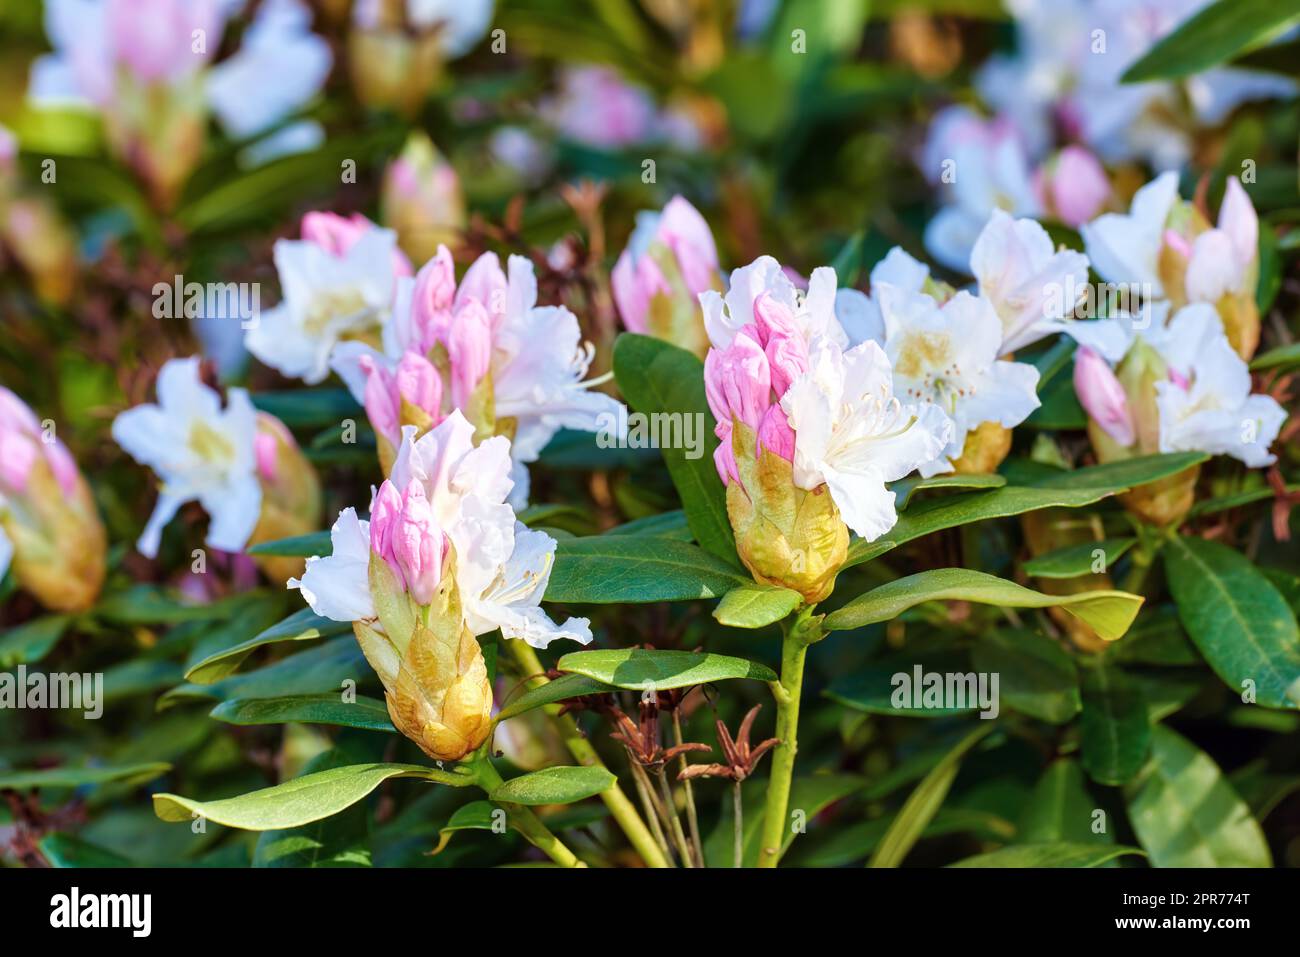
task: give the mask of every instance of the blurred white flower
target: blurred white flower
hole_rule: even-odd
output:
[[[143,404],[119,414],[112,425],[112,437],[137,461],[154,469],[161,482],[158,500],[137,546],[146,557],[156,557],[163,529],[185,502],[198,500],[211,519],[206,541],[211,547],[230,552],[241,551],[255,528],[261,511],[262,492],[256,472],[255,442],[258,416],[245,390],[230,388],[224,409],[219,395],[201,382],[198,357],[169,360],[160,370],[157,382],[157,404]]]

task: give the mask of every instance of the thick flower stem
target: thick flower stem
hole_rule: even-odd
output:
[[[502,806],[512,824],[528,841],[541,850],[557,864],[563,867],[586,867],[567,846],[562,843],[528,807],[503,802]],[[479,785],[488,795],[504,782],[488,757],[483,756],[475,769]]]
[[[822,636],[819,628],[807,620],[811,609],[805,609],[784,631],[780,680],[770,684],[776,703],[777,711],[775,735],[780,742],[773,751],[771,771],[766,797],[759,867],[776,867],[780,858],[785,835],[790,791],[797,748],[797,728],[804,666],[808,645]]]
[[[599,795],[630,842],[647,866],[655,868],[666,868],[670,865],[636,808],[616,782]],[[601,767],[605,765],[572,716],[560,714],[560,705],[552,704],[544,709],[555,722],[567,747],[577,763],[584,766]],[[524,675],[531,676],[528,682],[530,688],[545,684],[544,670],[533,648],[520,639],[511,639],[504,642]]]

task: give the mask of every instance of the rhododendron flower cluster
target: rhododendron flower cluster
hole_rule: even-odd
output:
[[[398,281],[391,317],[381,329],[382,350],[358,340],[340,342],[332,351],[331,364],[366,409],[379,441],[380,457],[386,471],[391,467],[403,426],[413,425],[421,434],[458,409],[472,425],[478,440],[496,434],[508,436],[515,504],[525,504],[529,488],[527,468],[561,427],[596,432],[609,415],[617,416],[620,404],[585,380],[592,358],[592,346],[582,342],[578,319],[564,306],[539,306],[532,262],[520,256],[511,256],[504,271],[495,253],[481,255],[457,283],[451,253],[443,246],[415,278]]]

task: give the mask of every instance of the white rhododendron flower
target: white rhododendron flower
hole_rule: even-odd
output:
[[[301,240],[277,240],[273,253],[284,299],[276,306],[263,312],[245,335],[245,346],[259,360],[290,378],[300,378],[312,385],[320,382],[329,374],[329,357],[337,343],[348,337],[371,333],[381,328],[389,316],[396,278],[409,272],[409,265],[398,249],[396,234],[357,217],[347,220],[332,214],[310,213],[303,219]]]
[[[709,337],[715,349],[729,347],[739,330],[755,321],[755,302],[765,294],[777,305],[790,311],[795,327],[807,342],[822,335],[846,347],[853,333],[844,327],[862,319],[866,296],[853,289],[837,289],[837,279],[833,268],[821,267],[813,270],[806,292],[799,290],[774,257],[762,256],[749,265],[731,272],[728,290],[724,295],[709,289],[699,296]]]
[[[1215,311],[1207,305],[1198,304],[1185,307],[1171,319],[1159,351],[1169,367],[1169,378],[1156,384],[1161,452],[1198,451],[1233,456],[1252,468],[1274,464],[1276,457],[1268,451],[1286,418],[1286,412],[1273,397],[1251,393],[1250,369],[1230,346]]]
[[[883,346],[893,368],[894,389],[903,401],[937,407],[953,422],[951,437],[941,456],[920,466],[921,475],[928,476],[952,469],[951,459],[960,458],[969,432],[985,422],[995,422],[1007,429],[1022,423],[1040,404],[1037,395],[1038,369],[1025,363],[1000,360],[1002,328],[990,302],[962,290],[942,305],[926,293],[912,292],[885,284],[874,291],[884,322]]]
[[[160,370],[157,383],[157,404],[144,404],[118,414],[111,429],[115,441],[139,462],[154,469],[161,483],[157,504],[136,547],[149,558],[156,557],[163,529],[184,503],[197,500],[211,517],[206,542],[213,548],[231,552],[242,551],[258,521],[262,499],[256,460],[257,413],[244,389],[231,388],[223,408],[219,394],[201,382],[198,357],[169,360]]]
[[[290,588],[299,588],[315,613],[338,621],[377,621],[368,579],[374,533],[375,518],[383,495],[414,496],[427,506],[421,534],[435,540],[444,535],[452,554],[449,571],[459,590],[467,625],[477,636],[499,628],[506,638],[521,638],[537,648],[561,637],[588,644],[592,637],[587,619],[572,618],[557,626],[540,607],[554,557],[555,540],[518,522],[506,501],[511,489],[509,440],[495,435],[474,446],[474,429],[459,411],[453,411],[436,427],[417,440],[414,427],[406,426],[391,476],[372,502],[371,522],[359,520],[353,508],[342,511],[331,532],[333,554],[310,559],[301,578],[289,581]]]
[[[1087,253],[1093,267],[1102,278],[1112,283],[1137,284],[1149,289],[1153,298],[1164,298],[1165,292],[1161,281],[1159,258],[1165,235],[1166,222],[1178,198],[1178,174],[1168,171],[1141,188],[1134,196],[1128,213],[1107,213],[1080,227]]]
[[[1239,179],[1233,175],[1227,179],[1217,225],[1197,235],[1188,250],[1185,286],[1188,301],[1215,303],[1223,296],[1232,293],[1253,293],[1257,272],[1259,225],[1257,214]],[[1166,236],[1166,241],[1179,242],[1177,237]]]
[[[779,402],[794,433],[794,481],[798,487],[811,490],[825,483],[847,526],[869,542],[886,533],[896,523],[895,496],[884,483],[898,480],[939,457],[952,438],[952,423],[935,404],[904,405],[894,393],[893,375],[888,357],[876,342],[865,342],[845,352],[835,340],[822,335],[809,344],[808,371],[793,381]]]
[[[1057,250],[1045,229],[1032,219],[1015,219],[1000,210],[994,212],[975,243],[971,256],[970,268],[977,281],[980,296],[991,304],[1001,323],[1003,352],[1013,352],[1053,334],[1068,331],[1076,325],[1070,318],[1088,289],[1088,258],[1080,252],[1066,249]]]

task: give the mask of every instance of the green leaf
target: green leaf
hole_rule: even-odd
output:
[[[439,831],[439,839],[437,845],[428,852],[431,857],[439,854],[447,845],[455,833],[466,830],[493,830],[498,819],[496,815],[502,813],[500,808],[488,800],[472,801],[456,809],[447,823]]]
[[[561,540],[557,544],[555,559],[545,596],[547,601],[606,603],[672,601],[720,597],[739,585],[749,583],[751,579],[720,559],[692,544],[665,538],[624,535],[612,536],[605,535]]]
[[[1129,799],[1128,808],[1132,828],[1156,867],[1272,867],[1272,859],[1264,834],[1243,800],[1230,785],[1210,756],[1170,729],[1158,725],[1152,737],[1151,760]]]
[[[1256,356],[1250,363],[1250,369],[1257,372],[1278,369],[1288,370],[1300,366],[1300,341],[1286,345],[1274,348]]]
[[[1024,563],[1023,568],[1026,573],[1039,578],[1062,579],[1092,574],[1094,564],[1099,556],[1103,563],[1103,570],[1107,570],[1136,543],[1136,538],[1115,538],[1064,547],[1036,557]],[[1102,552],[1101,557],[1096,554],[1098,549]]]
[[[159,707],[166,707],[183,700],[202,699],[220,701],[236,698],[269,698],[318,693],[337,693],[345,680],[359,684],[374,681],[374,672],[369,667],[355,639],[350,636],[340,636],[251,672],[233,674],[211,685],[182,684],[170,690],[159,699]]]
[[[940,808],[960,769],[961,763],[967,753],[993,729],[995,723],[988,720],[972,731],[939,761],[918,785],[902,806],[875,850],[869,862],[870,867],[899,867]]]
[[[0,637],[0,668],[13,668],[20,664],[30,664],[38,662],[55,647],[72,622],[73,615],[46,615],[6,630]]]
[[[907,542],[943,529],[995,518],[1007,517],[1049,507],[1076,507],[1091,504],[1113,493],[1109,491],[1092,489],[1058,490],[1008,486],[992,490],[967,493],[922,501],[902,513],[894,527],[884,535],[872,542],[854,538],[849,548],[846,567],[871,560]]]
[[[726,593],[713,611],[713,617],[723,625],[742,628],[760,628],[784,619],[802,603],[803,597],[799,593],[789,589],[757,582],[751,582],[739,586]]]
[[[208,656],[192,666],[185,673],[186,680],[201,684],[210,684],[223,678],[235,671],[243,660],[256,649],[265,645],[280,642],[312,640],[351,632],[350,623],[339,622],[316,615],[309,607],[296,612],[274,625],[246,640]]]
[[[0,789],[23,790],[41,788],[73,788],[110,783],[139,783],[150,780],[170,770],[171,765],[163,762],[150,762],[118,766],[84,767],[70,767],[64,766],[39,770],[0,770]]]
[[[1117,492],[1138,487],[1176,475],[1208,460],[1209,454],[1201,452],[1180,452],[1174,453],[1145,455],[1072,470],[1059,470],[1029,483],[1034,487],[1047,489],[1082,488]]]
[[[950,866],[960,868],[1095,868],[1119,857],[1127,855],[1145,856],[1141,850],[1127,846],[1064,842],[1015,845],[964,859]]]
[[[1212,669],[1238,695],[1251,683],[1259,705],[1278,708],[1300,708],[1300,631],[1296,616],[1277,587],[1243,555],[1223,544],[1190,537],[1173,537],[1163,549],[1170,589],[1185,629]]]
[[[907,507],[916,492],[933,489],[942,489],[997,488],[1007,485],[1006,477],[996,474],[955,474],[935,476],[928,478],[915,477],[901,480],[890,484],[889,489],[894,492],[896,509],[902,511]]]
[[[602,766],[558,766],[543,769],[514,778],[493,789],[489,796],[494,801],[532,806],[552,804],[568,804],[594,796],[610,788],[616,781],[615,776]]]
[[[332,554],[332,545],[329,531],[320,531],[303,535],[274,540],[250,546],[246,550],[248,554],[275,557],[299,557],[328,556]]]
[[[1263,44],[1300,20],[1300,3],[1295,0],[1219,0],[1201,10],[1153,46],[1121,76],[1121,83],[1132,83],[1180,78],[1207,70],[1252,47]]]
[[[57,832],[46,835],[39,843],[40,851],[53,868],[118,868],[134,866],[134,862],[119,854],[71,835]]]
[[[961,600],[1004,607],[1061,607],[1093,628],[1103,639],[1112,640],[1121,637],[1131,624],[1143,601],[1142,597],[1118,591],[1092,591],[1066,595],[1048,595],[990,575],[966,569],[952,568],[931,570],[906,577],[876,588],[856,598],[826,617],[823,624],[827,630],[843,630],[891,620],[910,608],[928,601],[943,600]]]
[[[253,831],[279,830],[296,827],[331,816],[363,799],[382,783],[391,778],[413,777],[454,786],[472,784],[470,776],[415,765],[371,763],[352,765],[305,775],[277,785],[232,798],[207,802],[198,801],[173,794],[159,793],[153,795],[155,814],[162,820],[171,822],[190,821],[196,815],[226,826]]]
[[[982,633],[971,650],[975,672],[998,676],[998,697],[1013,709],[1053,724],[1065,724],[1081,709],[1077,670],[1072,658],[1056,642],[1031,632],[1001,630]]]
[[[613,690],[609,685],[581,674],[566,674],[524,692],[500,710],[496,718],[498,722],[506,720],[548,704],[584,695],[605,693]]]
[[[684,513],[680,510],[671,511],[634,520],[607,530],[604,535],[633,535],[645,537],[665,537],[689,542],[694,540]]]
[[[764,681],[775,681],[778,677],[771,669],[745,659],[709,653],[664,650],[626,649],[605,649],[570,653],[563,656],[556,665],[560,671],[579,674],[619,688],[634,690],[666,690],[724,680],[743,678]]]
[[[1119,785],[1128,781],[1138,772],[1146,758],[1151,736],[1151,718],[1140,688],[1119,669],[1099,661],[1094,667],[1085,667],[1082,672],[1082,712],[1080,728],[1083,766],[1094,780],[1107,785]]]
[[[293,722],[316,724],[328,724],[376,731],[395,732],[384,702],[364,696],[358,696],[354,703],[344,703],[340,693],[333,693],[254,699],[233,698],[219,704],[209,713],[212,718],[235,725],[260,725]]]
[[[1070,843],[1110,845],[1114,842],[1110,830],[1097,834],[1092,830],[1096,802],[1088,792],[1083,770],[1079,762],[1071,758],[1059,758],[1050,764],[1038,780],[1024,808],[1017,832],[1017,839],[1023,844]]]
[[[703,363],[691,353],[669,343],[648,336],[624,333],[615,342],[613,364],[616,379],[631,408],[643,414],[676,413],[702,423],[698,457],[688,458],[692,451],[685,448],[665,448],[661,450],[695,539],[706,551],[728,563],[738,564],[733,535],[727,513],[725,489],[718,476],[713,458],[718,442],[712,430],[714,423],[705,397]]]

